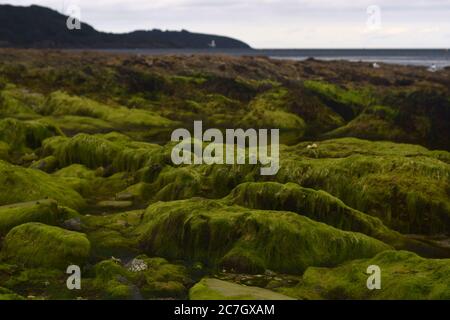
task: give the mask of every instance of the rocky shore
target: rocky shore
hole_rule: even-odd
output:
[[[260,57],[194,56],[150,56],[88,52],[0,49],[0,299],[412,299],[450,299],[450,92],[450,68],[431,72],[423,67],[415,67],[339,61],[281,61]],[[275,176],[260,176],[260,165],[174,165],[171,160],[171,131],[190,126],[197,119],[209,128],[280,128],[280,169]],[[382,269],[382,290],[367,290],[367,269],[372,264]],[[81,267],[81,290],[68,290],[66,268],[72,264]]]

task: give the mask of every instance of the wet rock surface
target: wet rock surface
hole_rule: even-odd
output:
[[[145,56],[49,51],[0,49],[0,263],[0,299],[394,299],[449,299],[450,233],[450,117],[450,68],[429,72],[427,68],[339,61],[282,61],[259,57],[193,56]],[[193,120],[202,120],[209,128],[280,128],[280,169],[275,176],[261,177],[259,165],[211,165],[179,166],[172,164],[170,136],[174,128],[191,128]],[[373,264],[383,268],[383,289],[370,293],[366,286],[368,265]],[[75,292],[66,289],[67,266],[76,264],[83,272],[82,290]]]

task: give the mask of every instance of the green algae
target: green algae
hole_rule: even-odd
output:
[[[81,216],[82,229],[86,234],[91,243],[91,255],[97,259],[106,259],[112,256],[120,258],[127,258],[138,254],[139,248],[137,238],[132,235],[134,228],[140,223],[143,211],[131,211],[120,213],[111,214],[107,216]]]
[[[114,300],[132,299],[133,289],[131,283],[126,277],[130,277],[131,273],[116,262],[111,260],[106,260],[97,264],[94,268],[95,274],[95,278],[93,282],[93,285],[96,289],[101,291],[104,298]]]
[[[362,90],[352,89],[345,89],[335,85],[334,84],[321,81],[307,80],[304,83],[305,88],[317,94],[328,105],[336,112],[341,115],[344,119],[349,120],[353,118],[365,107],[374,103],[375,101],[370,90],[366,88]]]
[[[128,237],[125,237],[121,232],[113,230],[103,229],[99,230],[93,231],[88,233],[88,238],[92,245],[92,255],[98,259],[104,259],[108,258],[112,256],[120,258],[124,258],[138,254],[138,249],[137,241]]]
[[[188,289],[193,283],[188,270],[185,266],[178,264],[173,264],[162,258],[149,258],[144,255],[142,256],[138,256],[137,259],[141,259],[149,267],[144,273],[145,281],[141,288],[141,292],[144,297],[152,299],[157,298],[168,298],[185,299],[188,294]]]
[[[59,116],[47,116],[42,118],[47,122],[59,127],[62,131],[69,134],[84,133],[101,133],[105,132],[114,131],[114,126],[107,121],[101,119],[84,116],[61,115]]]
[[[136,109],[130,109],[120,106],[105,105],[90,99],[75,96],[71,96],[61,91],[58,91],[51,94],[46,102],[40,111],[43,115],[62,116],[68,115],[98,119],[113,123],[116,125],[125,127],[130,126],[155,126],[164,127],[176,125],[176,123],[168,119],[162,117],[155,113],[148,111]]]
[[[82,208],[85,204],[84,199],[75,191],[67,187],[62,181],[39,170],[23,168],[19,166],[15,166],[0,160],[0,205],[4,205],[43,199],[48,198],[56,200],[61,205],[77,209]]]
[[[448,150],[448,126],[445,122],[448,109],[448,90],[432,78],[421,78],[420,84],[397,88],[397,75],[388,80],[393,85],[377,85],[374,78],[362,79],[364,66],[354,74],[347,65],[338,72],[338,66],[315,61],[291,64],[247,57],[244,63],[204,57],[207,67],[197,67],[192,59],[132,57],[126,60],[116,56],[110,59],[88,55],[88,62],[80,59],[61,64],[61,53],[35,63],[12,60],[1,65],[0,104],[0,166],[0,205],[11,204],[0,208],[0,236],[31,221],[62,226],[83,232],[90,243],[89,262],[98,266],[84,265],[82,291],[70,292],[65,285],[66,275],[63,269],[33,269],[38,263],[7,258],[18,266],[0,264],[0,299],[72,299],[79,297],[91,299],[185,299],[193,282],[190,276],[192,265],[200,261],[209,277],[219,268],[241,272],[261,273],[268,269],[305,275],[299,287],[279,289],[296,298],[364,299],[369,298],[448,299],[447,260],[426,260],[401,251],[372,258],[377,252],[393,247],[432,257],[449,256],[423,242],[414,241],[394,231],[446,236],[450,229],[449,178],[450,153],[421,146],[383,141],[372,142],[347,137],[416,143]],[[276,177],[260,177],[258,165],[172,166],[170,158],[171,143],[161,146],[143,141],[166,143],[174,126],[190,127],[193,120],[203,120],[210,128],[273,127],[282,129],[281,142],[292,146],[281,146],[281,169]],[[365,288],[365,264],[382,264],[382,290],[370,292]],[[141,208],[157,201],[189,200],[182,202],[155,203],[146,210],[124,212],[125,208],[103,208],[99,204],[114,201],[133,201],[133,208]],[[139,256],[149,267],[148,271],[134,273],[127,269],[126,262],[144,252],[169,259]],[[202,280],[190,292],[203,299],[228,297],[204,287]],[[49,241],[33,236],[33,244],[49,251],[61,240]],[[64,221],[72,216],[80,223],[71,226]],[[253,299],[253,295],[233,294],[234,298]],[[311,76],[304,73],[310,63],[314,65]],[[222,200],[206,200],[194,197],[204,197]],[[39,251],[35,262],[43,257]],[[113,256],[123,260],[106,260]],[[87,215],[79,216],[73,209]]]
[[[305,143],[286,150],[286,157],[281,157],[281,167],[276,180],[282,182],[295,182],[302,186],[324,190],[343,201],[351,207],[371,215],[379,217],[387,226],[402,232],[411,233],[422,233],[445,232],[449,226],[449,203],[446,189],[448,184],[449,168],[448,164],[437,159],[435,154],[421,147],[379,142],[370,142],[346,138],[320,143],[313,154],[307,147]]]
[[[159,298],[182,299],[187,297],[188,291],[188,287],[193,283],[187,270],[184,266],[169,263],[167,260],[160,258],[150,258],[144,255],[142,255],[135,258],[143,262],[147,268],[140,271],[132,271],[124,266],[119,261],[107,260],[99,262],[94,268],[95,277],[92,282],[93,287],[100,292],[101,298],[117,300],[128,299],[152,299]]]
[[[0,121],[0,141],[3,141],[9,144],[14,150],[21,151],[28,148],[33,149],[40,147],[44,139],[54,136],[63,134],[58,128],[50,124],[36,120],[28,121],[22,121],[11,118],[6,118],[1,120]]]
[[[291,111],[287,108],[289,92],[283,88],[277,88],[263,93],[252,100],[249,105],[250,111],[238,124],[246,127],[267,128],[273,128],[297,130],[298,132],[298,136],[301,137],[305,130],[305,123],[303,119],[297,115],[288,111]]]
[[[0,160],[4,160],[9,161],[10,159],[10,149],[11,151],[9,144],[5,143],[7,142],[0,141]]]
[[[41,170],[45,172],[50,173],[57,169],[59,165],[59,163],[55,156],[49,156],[35,161],[31,162],[30,168],[35,169]]]
[[[361,234],[345,232],[298,215],[293,213],[283,212],[251,210],[236,206],[227,207],[216,201],[196,199],[154,204],[147,209],[143,219],[143,225],[136,229],[140,234],[140,244],[148,254],[162,256],[171,259],[184,259],[190,261],[200,261],[213,266],[221,266],[245,272],[259,272],[268,269],[293,273],[303,272],[309,265],[332,265],[359,257],[370,256],[389,248],[386,244]]]
[[[448,256],[449,252],[408,238],[386,227],[381,220],[349,207],[340,200],[323,191],[305,188],[293,183],[282,184],[273,182],[266,182],[264,183],[247,183],[241,184],[232,191],[224,200],[226,203],[235,204],[254,209],[285,211],[291,211],[308,217],[316,221],[323,222],[338,229],[362,233],[382,241],[398,249],[410,250],[425,256]]]
[[[342,138],[315,143],[315,148],[309,148],[313,142],[305,142],[289,147],[281,145],[280,150],[281,169],[274,178],[265,178],[258,175],[259,166],[241,165],[202,165],[173,167],[165,165],[165,156],[153,157],[153,162],[146,167],[148,172],[140,178],[149,185],[145,186],[147,197],[153,200],[171,200],[184,199],[195,196],[214,198],[224,197],[240,183],[257,181],[274,180],[281,183],[294,182],[302,187],[318,190],[322,190],[339,199],[352,208],[378,218],[388,227],[404,233],[423,233],[446,232],[450,226],[449,221],[450,214],[447,190],[449,173],[448,153],[444,151],[431,151],[421,146],[384,142],[374,142],[352,138]]]
[[[53,268],[64,270],[70,265],[83,265],[89,256],[90,252],[90,243],[84,234],[67,230],[54,226],[50,226],[40,223],[27,223],[18,226],[9,231],[4,240],[2,254],[4,259],[30,267]]]
[[[120,171],[136,171],[146,165],[162,147],[154,144],[133,141],[125,135],[113,132],[105,135],[98,135],[78,134],[74,137],[65,139],[57,138],[48,139],[44,141],[44,149],[46,154],[51,154],[55,156],[63,167],[73,164],[82,164],[92,169],[96,169],[100,167],[110,167],[117,172]]]
[[[14,86],[15,85],[8,84],[4,89],[0,91],[0,115],[3,117],[11,117],[19,119],[30,119],[38,116],[36,111],[43,102],[45,98],[40,94],[36,93],[32,93],[25,89],[21,89]]]
[[[52,200],[39,200],[41,201],[36,201],[11,205],[5,206],[0,206],[0,235],[6,235],[9,230],[19,225],[30,222],[39,222],[51,225],[55,225],[61,222],[66,216],[65,212],[59,208],[56,202]]]
[[[0,287],[0,300],[24,300],[25,298],[19,295],[8,289]]]
[[[430,300],[440,299],[447,300],[450,296],[450,263],[449,259],[441,260],[425,259],[407,251],[385,251],[370,259],[353,261],[333,269],[321,268],[308,268],[304,274],[302,281],[297,287],[279,290],[288,295],[302,299],[306,298],[313,299],[403,299],[408,300],[423,299]],[[381,290],[368,290],[366,284],[369,275],[365,272],[370,265],[379,265],[381,272]]]
[[[264,183],[244,183],[235,188],[225,200],[243,206],[256,209],[273,210],[290,211],[305,215],[317,221],[320,221],[340,229],[359,232],[373,236],[388,230],[380,220],[353,209],[347,206],[340,200],[330,195],[323,191],[317,191],[313,189],[303,188],[298,185],[293,183],[281,184],[273,182],[268,182]]]
[[[5,287],[14,292],[21,295],[22,299],[35,300],[60,299],[73,299],[77,298],[76,292],[67,289],[66,283],[67,275],[63,270],[50,269],[46,268],[30,268],[28,267],[25,269],[15,265],[9,265],[7,270],[0,270],[0,280]]]

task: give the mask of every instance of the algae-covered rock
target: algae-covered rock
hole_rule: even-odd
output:
[[[50,200],[38,200],[40,201],[35,201],[4,206],[0,206],[0,235],[5,235],[8,231],[16,226],[29,222],[39,222],[51,225],[55,225],[62,221],[65,217],[64,211],[59,209],[56,201]]]
[[[63,168],[54,173],[55,176],[63,178],[77,178],[90,180],[95,178],[96,176],[95,172],[94,171],[89,169],[82,165],[78,164],[74,164]]]
[[[58,166],[59,164],[57,159],[53,156],[49,156],[42,159],[34,161],[32,163],[29,168],[41,170],[45,172],[50,173],[54,171]]]
[[[403,233],[447,233],[450,227],[450,203],[447,191],[449,186],[450,167],[442,153],[436,153],[419,146],[382,142],[372,142],[357,139],[347,138],[320,142],[317,149],[311,150],[307,148],[308,142],[281,150],[280,167],[276,180],[280,182],[294,182],[305,187],[323,190],[338,198],[351,207],[370,215],[380,218],[386,226]]]
[[[130,256],[138,254],[138,248],[137,241],[131,237],[127,237],[126,235],[119,231],[106,228],[101,228],[94,231],[87,232],[88,239],[91,241],[92,255],[97,258],[104,259],[108,258],[112,256],[120,258],[126,258]]]
[[[238,185],[245,182],[274,180],[281,183],[293,182],[302,187],[317,190],[322,190],[337,198],[353,209],[378,218],[388,227],[403,233],[417,233],[422,234],[445,233],[450,229],[450,204],[447,191],[450,179],[449,153],[444,151],[431,151],[421,146],[384,142],[373,142],[352,138],[325,140],[319,143],[306,142],[293,146],[280,145],[280,170],[275,177],[262,177],[259,173],[260,165],[204,165],[173,167],[165,166],[155,174],[142,175],[142,180],[149,183],[147,193],[153,200],[175,200],[198,196],[219,198],[225,196]],[[147,167],[151,173],[153,165]],[[307,147],[315,145],[315,149]]]
[[[407,251],[385,251],[370,259],[360,260],[346,263],[334,269],[322,268],[308,268],[303,276],[303,281],[296,287],[279,291],[298,298],[327,299],[441,299],[446,300],[450,299],[450,259],[441,260],[425,259]],[[381,289],[371,290],[367,289],[367,281],[370,275],[367,271],[368,267],[374,265],[380,268]]]
[[[25,300],[25,298],[20,295],[19,295],[8,289],[0,287],[0,300]]]
[[[43,101],[45,99],[43,95],[35,92],[30,92],[28,89],[18,88],[9,82],[4,89],[0,91],[0,115],[3,117],[26,118],[30,117],[34,117],[37,115],[35,110]]]
[[[75,96],[71,96],[61,91],[56,91],[51,94],[48,100],[43,106],[40,112],[45,115],[62,116],[70,115],[77,116],[83,116],[100,119],[114,124],[118,126],[153,126],[165,127],[175,125],[176,123],[153,112],[144,110],[135,109],[131,109],[121,106],[113,106],[100,103],[90,99]]]
[[[44,145],[45,153],[54,155],[62,166],[68,166],[74,164],[82,164],[89,168],[94,169],[101,167],[110,168],[116,172],[121,171],[135,171],[143,167],[163,148],[158,145],[133,141],[127,136],[115,133],[110,133],[106,135],[90,135],[82,133],[70,138],[63,139],[59,137],[45,140]]]
[[[0,160],[4,160],[8,161],[10,158],[10,148],[8,144],[6,142],[0,141]]]
[[[388,245],[362,234],[342,231],[294,213],[278,211],[264,211],[247,209],[236,206],[226,206],[217,201],[198,199],[153,204],[146,210],[142,225],[137,230],[142,234],[140,238],[141,245],[148,254],[174,259],[182,259],[190,261],[201,261],[214,267],[221,266],[241,272],[259,272],[267,269],[291,273],[301,273],[309,266],[331,266],[356,258],[370,257],[381,251],[389,249]]]
[[[13,165],[0,160],[0,205],[12,204],[16,203],[50,198],[55,200],[61,205],[76,209],[82,208],[85,204],[84,199],[75,191],[69,187],[62,181],[39,170],[33,169],[28,169]]]
[[[62,166],[67,166],[76,163],[81,164],[94,169],[101,166],[105,167],[112,163],[112,162],[119,151],[119,146],[103,138],[84,134],[79,134],[72,138],[63,140],[59,139],[55,139],[44,142],[44,148],[49,148],[54,149],[54,155],[58,160]]]
[[[188,293],[188,289],[193,283],[188,270],[185,266],[178,264],[173,264],[162,258],[149,258],[144,255],[138,257],[148,268],[143,272],[145,281],[141,287],[141,292],[145,298],[172,298],[183,299],[187,297]]]
[[[28,267],[24,268],[16,265],[0,265],[0,280],[3,286],[11,291],[28,299],[33,300],[64,299],[75,299],[77,296],[85,294],[77,290],[68,290],[66,283],[67,277],[66,270],[60,270],[42,267],[32,268]],[[19,297],[13,297],[14,300],[21,298]]]
[[[58,128],[48,123],[37,121],[22,121],[10,118],[0,120],[0,141],[3,141],[7,143],[16,150],[20,151],[25,148],[29,148],[33,149],[41,146],[42,142],[47,138],[62,134]]]
[[[343,88],[334,84],[328,82],[308,80],[304,82],[305,88],[314,93],[337,113],[346,120],[349,120],[353,118],[366,106],[370,105],[374,100],[372,93],[368,90],[359,90]]]
[[[289,93],[286,89],[280,88],[276,88],[263,93],[252,100],[249,106],[251,111],[243,117],[243,119],[239,121],[239,125],[243,125],[245,127],[270,128],[276,128],[288,130],[297,130],[297,137],[302,137],[304,133],[306,125],[303,119],[299,116],[291,112],[287,109]]]
[[[22,264],[29,267],[44,267],[64,269],[73,264],[82,266],[86,261],[90,253],[90,243],[84,234],[63,229],[39,223],[27,223],[11,229],[5,238],[2,251],[3,256],[6,260]]]
[[[246,286],[234,283],[211,278],[204,278],[190,289],[189,294],[189,299],[192,300],[295,300],[288,296],[258,287]]]
[[[139,225],[142,215],[142,210],[109,214],[105,216],[82,216],[80,220],[83,232],[85,232],[91,243],[91,248],[92,256],[100,260],[108,259],[112,256],[126,260],[131,256],[135,256],[139,253],[137,239],[132,233],[136,226]]]
[[[97,264],[94,268],[95,274],[95,278],[93,282],[94,287],[102,293],[103,298],[115,300],[124,300],[133,298],[133,285],[129,278],[131,277],[131,273],[118,263],[112,260],[106,260]]]
[[[293,183],[282,184],[274,182],[266,182],[264,183],[244,183],[235,188],[224,200],[243,206],[256,209],[289,211],[296,212],[340,229],[359,232],[372,236],[378,236],[390,232],[379,219],[367,215],[351,208],[346,205],[340,200],[323,191],[305,188]]]
[[[163,298],[182,299],[187,297],[188,289],[192,282],[186,268],[182,265],[170,264],[167,260],[160,258],[150,258],[146,256],[137,257],[146,267],[141,270],[132,270],[123,265],[119,261],[109,260],[105,260],[99,263],[94,267],[95,277],[93,280],[93,287],[100,291],[103,297],[109,299],[148,299]]]
[[[389,251],[393,248],[411,251],[424,257],[449,258],[450,210],[449,96],[448,69],[431,74],[424,69],[389,65],[376,69],[368,63],[275,60],[262,57],[154,56],[107,55],[96,53],[20,51],[8,50],[0,53],[0,299],[185,299],[189,297],[196,299],[285,299],[289,296],[302,299],[449,299],[448,260],[422,259],[412,253]],[[204,128],[280,129],[280,169],[275,176],[260,176],[261,165],[174,165],[170,154],[176,142],[169,142],[173,128],[191,128],[194,120],[203,120]],[[65,270],[70,263],[82,266],[82,290],[67,290]],[[367,290],[367,265],[378,265],[381,269],[381,290]]]
[[[112,200],[104,200],[106,201],[101,201],[97,203],[97,206],[101,208],[115,209],[118,210],[127,208],[132,206],[134,202],[130,201],[126,201]]]
[[[425,256],[436,256],[449,257],[450,251],[443,248],[438,248],[406,237],[388,228],[377,218],[356,210],[346,205],[340,200],[323,191],[300,187],[299,185],[292,183],[282,184],[274,182],[262,182],[260,183],[244,183],[235,188],[224,200],[228,203],[236,204],[250,208],[256,209],[290,211],[306,216],[316,221],[323,222],[342,230],[360,232],[382,241],[398,249],[410,250]]]

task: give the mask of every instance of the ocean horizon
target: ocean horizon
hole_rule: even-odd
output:
[[[190,55],[201,54],[220,55],[243,56],[263,56],[275,59],[302,61],[311,58],[328,61],[337,60],[343,60],[355,62],[373,62],[404,65],[429,67],[435,65],[437,69],[448,67],[450,66],[450,51],[447,49],[228,49],[212,48],[208,49],[103,49],[97,50],[118,53],[133,53],[145,55]]]

